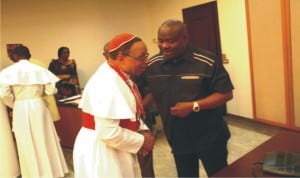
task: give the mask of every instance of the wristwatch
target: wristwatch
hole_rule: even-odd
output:
[[[193,104],[193,111],[195,112],[199,112],[200,111],[200,107],[197,101],[194,101]]]

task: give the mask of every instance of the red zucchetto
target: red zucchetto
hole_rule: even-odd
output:
[[[108,48],[109,52],[112,52],[118,49],[122,46],[129,42],[136,37],[135,35],[128,33],[121,33],[117,35],[114,38],[113,37],[109,43]]]

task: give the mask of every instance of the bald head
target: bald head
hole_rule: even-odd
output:
[[[169,19],[162,23],[160,27],[159,26],[159,30],[163,29],[164,28],[170,28],[179,34],[185,36],[185,37],[189,36],[187,34],[186,26],[182,21],[174,19]]]
[[[158,46],[162,54],[166,59],[173,58],[181,54],[185,51],[187,45],[188,37],[186,28],[185,24],[182,21],[170,19],[162,23],[158,30]]]

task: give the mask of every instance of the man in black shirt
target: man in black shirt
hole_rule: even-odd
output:
[[[158,46],[161,52],[149,59],[147,68],[145,74],[152,94],[162,119],[165,132],[175,160],[177,171],[179,177],[199,177],[199,159],[201,160],[208,176],[212,175],[227,165],[227,142],[230,136],[230,133],[227,125],[223,118],[220,106],[233,98],[232,90],[233,86],[228,73],[223,66],[221,60],[211,53],[202,49],[196,48],[188,44],[188,37],[185,25],[180,20],[167,20],[158,28]]]

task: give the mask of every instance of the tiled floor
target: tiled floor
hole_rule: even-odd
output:
[[[238,118],[233,116],[230,116],[225,118],[229,125],[229,128],[231,132],[231,137],[229,141],[228,146],[229,153],[228,160],[229,164],[236,160],[240,157],[271,137],[276,134],[279,130],[278,128],[255,122],[249,119]],[[156,127],[157,130],[156,135],[157,140],[154,149],[154,166],[156,177],[177,177],[175,166],[171,152],[164,135],[162,131],[161,123],[158,120]],[[71,171],[66,177],[73,177],[72,151],[73,150],[64,149],[64,151],[69,167]],[[201,177],[207,177],[205,172],[200,163],[200,173]]]

